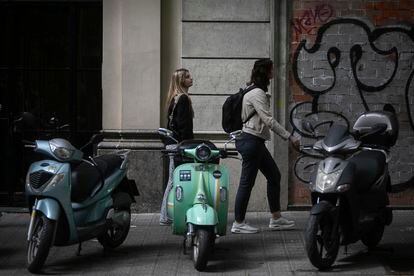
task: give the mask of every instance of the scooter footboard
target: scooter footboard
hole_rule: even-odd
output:
[[[199,204],[196,204],[191,208],[187,210],[186,215],[187,221],[185,222],[190,223],[196,225],[209,225],[213,226],[217,224],[218,224],[218,220],[217,213],[211,206]]]

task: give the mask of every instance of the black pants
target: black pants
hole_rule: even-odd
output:
[[[255,183],[256,177],[259,169],[263,173],[267,181],[267,195],[269,207],[272,213],[280,210],[280,182],[281,174],[275,162],[266,147],[263,139],[256,136],[244,133],[236,141],[236,146],[237,150],[241,155],[243,159],[241,177],[235,201],[235,220],[239,222],[244,221],[247,208],[252,189]]]

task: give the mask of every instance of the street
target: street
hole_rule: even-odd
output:
[[[394,211],[394,220],[391,226],[386,228],[380,247],[370,253],[360,241],[350,246],[346,255],[343,246],[331,271],[320,272],[311,265],[307,258],[304,248],[303,232],[308,215],[308,211],[293,211],[283,213],[289,218],[296,219],[296,229],[288,231],[271,231],[267,229],[268,213],[248,213],[247,218],[250,224],[262,227],[260,234],[236,235],[229,232],[233,216],[230,214],[227,236],[221,238],[217,241],[215,251],[205,273],[197,273],[189,256],[182,253],[182,237],[172,235],[169,227],[158,225],[158,214],[133,214],[130,232],[126,242],[114,251],[104,252],[100,244],[95,239],[82,244],[81,256],[76,256],[77,245],[66,247],[52,247],[43,270],[45,274],[74,275],[196,275],[200,274],[213,275],[327,275],[331,274],[342,275],[414,275],[414,211],[410,210]],[[28,275],[26,268],[26,234],[29,217],[29,213],[4,213],[0,218],[0,275]]]

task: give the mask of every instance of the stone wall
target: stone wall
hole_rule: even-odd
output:
[[[274,59],[275,55],[274,34],[276,24],[275,5],[274,1],[268,0],[212,0],[208,1],[200,0],[182,0],[182,49],[181,58],[182,66],[189,69],[194,79],[194,84],[190,91],[195,113],[194,128],[200,137],[208,137],[213,133],[213,142],[220,143],[226,138],[221,126],[221,111],[222,105],[228,95],[237,92],[240,87],[244,87],[250,76],[251,69],[256,59],[268,57]],[[249,204],[248,211],[264,211],[268,210],[266,195],[266,182],[263,175],[259,173]],[[234,206],[234,200],[240,176],[241,162],[234,160],[222,161],[231,167],[230,204],[230,211]],[[285,209],[287,202],[287,170],[282,170],[284,183],[282,190],[282,205]],[[273,85],[270,91],[274,96],[272,105],[276,105],[277,92]],[[279,154],[282,169],[288,167],[283,165],[287,160],[286,156]],[[267,144],[273,154],[275,139]]]
[[[414,83],[412,82],[414,71],[414,35],[413,28],[414,2],[409,0],[387,1],[304,1],[294,0],[293,5],[293,16],[291,20],[291,72],[290,76],[291,94],[291,108],[295,107],[293,114],[294,122],[300,123],[300,118],[312,111],[312,104],[297,104],[307,101],[314,101],[318,114],[314,115],[315,120],[338,121],[352,125],[360,114],[367,110],[382,110],[384,103],[391,103],[396,110],[400,125],[399,137],[396,146],[392,147],[390,169],[393,184],[412,181],[414,162],[412,145],[414,141],[413,102]],[[309,191],[298,179],[292,177],[289,201],[294,204],[309,204]],[[410,191],[392,195],[391,203],[398,205],[412,205],[414,201],[414,192]],[[301,177],[305,178],[308,176],[302,172]],[[307,162],[302,162],[299,167],[303,165]]]
[[[155,212],[159,210],[165,182],[165,165],[161,158],[162,145],[155,131],[159,127],[165,125],[165,112],[163,108],[170,76],[173,70],[180,67],[189,68],[195,83],[190,92],[195,113],[194,124],[196,138],[209,139],[221,148],[227,137],[221,126],[221,107],[227,96],[238,91],[248,81],[254,61],[259,58],[269,57],[274,59],[276,66],[286,67],[286,58],[279,58],[279,52],[286,54],[285,47],[279,47],[281,25],[287,30],[285,9],[279,8],[288,1],[254,0],[183,0],[133,1],[104,1],[104,60],[103,69],[104,127],[105,141],[98,146],[101,153],[122,149],[131,149],[131,164],[129,176],[137,182],[142,195],[138,200],[137,211],[142,212]],[[276,137],[267,144],[269,149],[275,156],[282,172],[282,209],[287,207],[287,144]],[[272,108],[282,124],[286,123],[285,79],[284,70],[280,72],[269,89],[273,96]],[[264,177],[259,173],[249,204],[249,211],[268,211],[266,196],[266,183]],[[230,212],[233,208],[235,195],[240,175],[241,165],[239,160],[229,159],[222,162],[230,167],[231,174],[230,197]],[[151,42],[155,44],[153,49],[147,49]],[[160,12],[153,12],[155,8],[160,8]],[[151,73],[152,79],[146,73]]]
[[[193,75],[194,85],[190,90],[195,110],[194,126],[196,131],[222,131],[221,124],[221,106],[227,96],[237,91],[239,87],[243,87],[249,78],[250,72],[255,59],[272,56],[272,51],[270,11],[271,7],[269,0],[242,1],[236,0],[223,1],[217,0],[208,1],[196,0],[183,0],[182,27],[182,66],[189,69]]]

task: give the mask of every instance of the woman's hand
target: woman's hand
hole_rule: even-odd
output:
[[[292,135],[290,135],[289,138],[289,140],[293,147],[297,150],[299,150],[300,144],[300,137]]]

